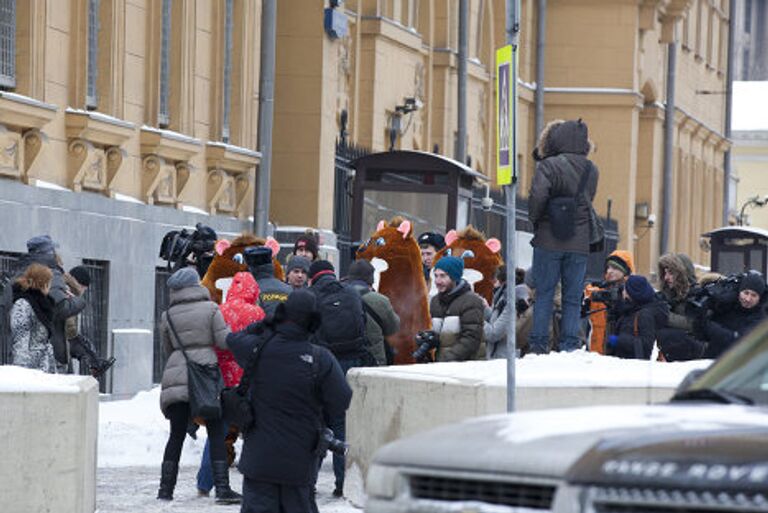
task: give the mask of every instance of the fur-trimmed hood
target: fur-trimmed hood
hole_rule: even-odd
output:
[[[543,159],[548,157],[565,153],[579,154],[584,156],[588,155],[591,149],[591,144],[588,137],[588,128],[585,122],[580,119],[567,121],[561,120],[554,120],[548,123],[541,132],[536,149],[538,158]]]
[[[678,301],[684,299],[687,295],[692,285],[696,284],[695,271],[692,261],[687,255],[670,253],[662,256],[658,262],[658,273],[662,292],[671,299]],[[670,270],[675,278],[674,283],[671,287],[667,285],[664,279],[664,269]]]

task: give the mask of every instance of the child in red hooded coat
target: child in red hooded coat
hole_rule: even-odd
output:
[[[225,321],[233,333],[241,331],[254,322],[259,322],[265,318],[265,313],[261,307],[256,304],[260,291],[257,283],[250,272],[238,272],[234,276],[230,287],[227,292],[225,301],[219,306]],[[233,387],[238,385],[243,374],[243,370],[236,362],[231,351],[215,348],[225,387]],[[209,449],[209,444],[206,442],[197,479],[198,494],[207,496],[213,486],[213,476],[210,464]]]

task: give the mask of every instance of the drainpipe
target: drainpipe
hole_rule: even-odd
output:
[[[275,56],[277,0],[263,0],[262,5],[261,40],[259,100],[259,129],[258,134],[261,159],[258,172],[256,197],[254,207],[254,233],[261,236],[266,236],[269,218],[270,204],[272,141],[274,102]]]
[[[544,78],[546,27],[547,0],[538,0],[537,40],[536,45],[536,79],[535,102],[535,116],[534,141],[537,141],[540,134],[543,129],[544,121]]]
[[[735,34],[734,36],[736,0],[730,0],[729,4],[728,41],[728,58],[726,75],[725,116],[725,128],[724,132],[727,140],[730,141],[731,137],[733,82],[733,73],[735,54]],[[728,225],[730,211],[734,206],[731,202],[732,160],[732,155],[730,147],[724,154],[724,173],[723,196],[723,207],[722,222],[724,226]]]
[[[669,250],[669,240],[672,204],[673,162],[674,144],[675,110],[676,69],[677,51],[676,26],[673,30],[672,42],[668,44],[666,103],[664,131],[663,191],[663,198],[661,228],[660,254],[666,254]]]
[[[466,164],[467,156],[466,148],[467,130],[467,108],[466,104],[467,88],[467,73],[468,39],[469,5],[469,0],[459,0],[459,40],[458,63],[458,109],[457,116],[458,120],[457,137],[455,155],[455,159],[463,164]]]

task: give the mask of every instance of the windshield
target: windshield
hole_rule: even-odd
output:
[[[691,391],[709,389],[733,394],[750,399],[755,405],[768,405],[768,320],[759,326],[726,353],[706,372],[686,390]]]

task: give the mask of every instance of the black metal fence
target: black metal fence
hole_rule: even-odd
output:
[[[10,334],[9,311],[11,305],[3,301],[0,301],[0,363],[5,364],[9,364],[12,360],[11,355],[12,347]],[[0,298],[5,293],[11,293],[5,290],[6,287],[11,287],[11,279],[15,273],[16,264],[18,259],[21,255],[20,253],[0,252]]]
[[[162,346],[160,335],[160,324],[162,313],[167,310],[169,303],[169,293],[167,285],[167,281],[172,273],[165,267],[158,267],[155,271],[155,301],[154,322],[153,339],[154,343],[153,356],[153,383],[160,383],[166,360]]]
[[[92,342],[97,353],[103,358],[109,356],[108,332],[109,290],[109,262],[105,261],[84,259],[82,265],[88,272],[91,282],[84,295],[86,306],[80,315],[79,333]],[[107,376],[105,375],[99,379],[101,392],[107,392]],[[89,369],[81,365],[79,374],[89,374]]]
[[[337,236],[337,244],[340,256],[338,273],[339,277],[346,275],[349,266],[354,259],[354,253],[357,247],[357,241],[352,240],[351,235],[354,170],[351,166],[351,162],[370,153],[367,149],[349,144],[343,138],[336,142],[335,165],[335,191],[334,214],[334,231]]]

